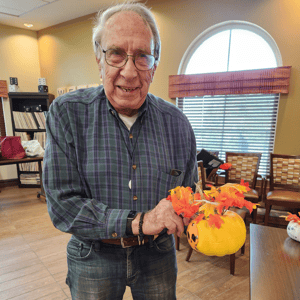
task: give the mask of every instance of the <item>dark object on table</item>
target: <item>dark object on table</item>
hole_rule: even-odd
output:
[[[38,87],[38,91],[43,93],[47,93],[48,91],[48,86],[44,85],[39,85]]]
[[[206,176],[208,177],[210,173],[213,169],[217,168],[222,164],[225,162],[221,160],[221,159],[204,149],[202,149],[197,155],[197,161],[203,161],[203,165],[206,170]]]

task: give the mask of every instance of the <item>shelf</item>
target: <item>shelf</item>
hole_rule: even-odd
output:
[[[29,139],[35,138],[39,140],[43,146],[45,142],[46,129],[41,129],[41,128],[45,127],[45,114],[34,114],[37,113],[41,113],[49,110],[50,101],[48,93],[30,92],[12,92],[8,94],[10,102],[11,115],[13,131],[13,135],[20,135],[23,140],[27,140],[29,135]],[[28,171],[32,169],[34,170],[36,166],[25,168],[26,164],[22,165],[17,164],[18,181],[20,179],[20,175],[25,174],[39,174],[39,171]],[[40,184],[20,184],[19,187],[40,187]],[[24,128],[16,128],[16,123],[20,127]],[[53,95],[51,95],[51,103],[53,100]],[[39,133],[41,134],[35,136],[34,133]],[[32,129],[35,127],[40,128],[38,129]],[[23,112],[21,113],[12,113],[14,112]],[[14,117],[16,117],[17,123],[15,121]]]
[[[15,129],[15,132],[46,132],[46,129]]]

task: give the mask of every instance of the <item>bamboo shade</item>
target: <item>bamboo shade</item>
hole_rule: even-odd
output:
[[[289,90],[289,83],[291,70],[291,66],[286,66],[282,67],[266,69],[226,72],[185,75],[169,75],[169,98],[175,98],[192,97],[208,95],[221,95],[244,94],[273,94],[280,93],[287,94]]]
[[[5,136],[6,134],[4,119],[3,107],[2,106],[2,101],[0,101],[0,136]],[[0,98],[3,97],[7,98],[8,96],[7,84],[6,81],[2,80],[0,80]]]

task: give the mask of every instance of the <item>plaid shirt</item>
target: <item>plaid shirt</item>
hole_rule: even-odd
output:
[[[167,197],[169,190],[179,185],[192,187],[198,178],[196,162],[196,145],[193,130],[184,114],[172,104],[149,94],[139,111],[137,120],[129,131],[107,99],[102,86],[99,87],[76,91],[59,97],[51,104],[46,121],[47,140],[44,158],[43,182],[46,194],[48,209],[50,216],[55,227],[64,232],[71,233],[83,239],[94,240],[112,238],[119,238],[125,235],[127,217],[131,209],[139,212],[146,211],[154,208],[162,198]],[[171,175],[172,169],[180,170],[179,174]],[[128,186],[131,179],[131,188]]]

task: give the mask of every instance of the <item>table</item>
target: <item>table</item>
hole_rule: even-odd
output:
[[[27,157],[20,159],[5,159],[1,157],[0,160],[0,166],[6,165],[10,165],[22,163],[37,162],[38,162],[40,179],[41,187],[41,191],[37,193],[37,195],[38,199],[41,195],[45,197],[45,192],[43,187],[42,178],[42,170],[41,161],[43,161],[43,157],[39,156],[35,156],[37,157]],[[18,174],[18,181],[19,187],[21,184],[19,176],[19,171]]]
[[[253,224],[250,224],[250,296],[252,300],[283,300],[281,299],[287,300],[300,299],[300,243],[290,238],[287,233],[286,229],[277,228]]]

